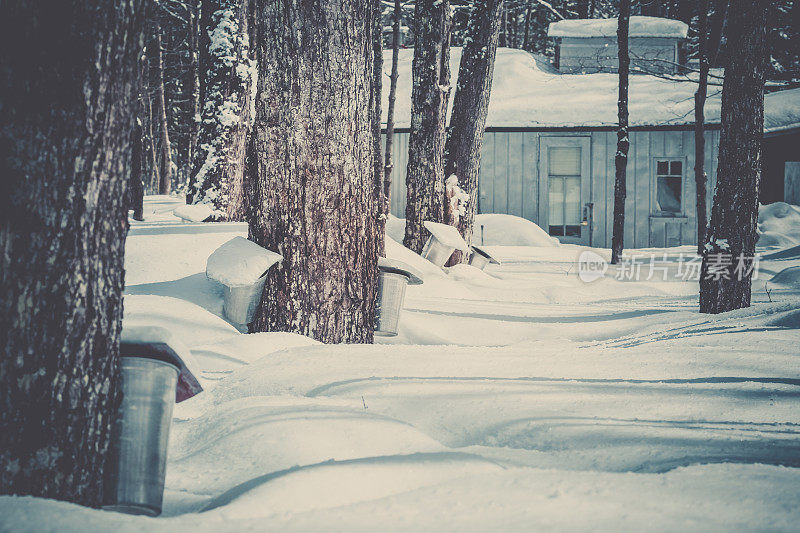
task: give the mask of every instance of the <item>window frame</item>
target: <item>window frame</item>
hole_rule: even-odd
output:
[[[686,195],[687,189],[686,185],[687,175],[687,160],[686,156],[655,156],[652,158],[651,185],[651,216],[670,218],[681,218],[686,216]],[[680,211],[661,211],[658,207],[658,177],[658,161],[676,162],[680,162],[682,170],[681,183]],[[662,176],[670,176],[677,177],[676,175],[670,173]]]

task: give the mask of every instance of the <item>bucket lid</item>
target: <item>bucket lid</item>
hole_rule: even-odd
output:
[[[490,263],[496,264],[500,264],[500,262],[492,256],[484,249],[478,246],[472,245],[471,247],[474,252],[488,259]]]
[[[172,344],[188,351],[183,345],[173,338],[172,333],[165,328],[158,326],[136,326],[132,327],[123,327],[120,351],[120,357],[144,358],[157,360],[175,367],[179,371],[176,393],[176,404],[196,395],[203,391],[202,386],[178,352],[181,348],[176,349]],[[191,358],[190,353],[186,353],[187,358]]]
[[[402,261],[382,257],[378,257],[378,267],[379,271],[396,273],[407,276],[409,285],[419,285],[423,284],[422,274],[416,269],[410,265]]]
[[[163,342],[127,341],[123,341],[120,345],[120,357],[144,358],[156,360],[169,364],[180,370],[182,361],[175,351],[167,344]]]
[[[469,250],[468,246],[458,231],[458,229],[450,225],[429,221],[425,221],[424,226],[432,236],[444,245],[467,253]]]

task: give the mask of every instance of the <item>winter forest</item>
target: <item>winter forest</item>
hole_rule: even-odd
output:
[[[797,531],[800,497],[800,0],[67,0],[60,2],[8,0],[0,14],[0,531],[537,531]]]

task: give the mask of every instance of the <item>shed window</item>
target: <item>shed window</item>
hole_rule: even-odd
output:
[[[682,212],[683,160],[656,160],[656,202],[655,211],[663,213],[677,214]]]

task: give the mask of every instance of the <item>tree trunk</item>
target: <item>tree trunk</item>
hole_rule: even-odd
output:
[[[189,165],[193,165],[196,157],[201,118],[200,81],[199,50],[200,30],[200,21],[202,6],[201,0],[193,0],[188,7],[190,20],[189,25],[190,34],[189,39],[190,54],[189,63],[189,71],[190,84],[189,95],[191,102],[190,112],[191,116],[191,127],[189,138],[187,160]],[[187,204],[192,204],[194,193],[190,176],[186,199]]]
[[[416,37],[412,67],[412,108],[408,163],[406,175],[407,189],[406,223],[404,245],[417,253],[421,253],[428,236],[423,225],[424,221],[442,222],[444,218],[444,173],[443,156],[444,152],[447,104],[450,90],[449,53],[449,37],[450,9],[449,0],[418,0],[415,5]]]
[[[729,49],[737,52],[730,54],[723,84],[721,116],[721,130],[717,182],[707,245],[704,256],[700,284],[700,312],[717,313],[750,306],[752,272],[748,271],[754,255],[757,238],[758,196],[761,168],[761,144],[763,135],[766,28],[767,2],[752,3],[745,0],[732,0],[729,12]]]
[[[370,103],[374,72],[372,33],[374,29],[373,3],[356,0],[329,0],[324,2],[259,0],[257,7],[257,61],[260,77],[255,123],[248,147],[247,191],[250,240],[282,254],[284,260],[268,273],[264,295],[251,328],[255,331],[287,331],[299,333],[327,343],[372,343],[377,279],[377,239],[374,159],[373,112]]]
[[[708,27],[708,0],[699,0],[698,7],[698,45],[699,77],[698,88],[695,94],[695,168],[697,237],[698,254],[702,255],[704,251],[707,223],[707,208],[706,204],[707,192],[707,177],[704,166],[705,157],[704,116],[704,107],[706,102],[709,67],[707,49]]]
[[[458,229],[468,244],[472,241],[473,225],[478,205],[478,178],[485,123],[488,111],[503,0],[477,0],[473,3],[468,24],[466,43],[462,51],[457,84],[445,152],[445,176],[457,175],[458,185],[469,197],[464,214],[459,219]],[[457,250],[450,259],[451,264],[468,260],[468,256]]]
[[[133,210],[133,219],[139,221],[143,221],[143,183],[142,178],[143,164],[143,132],[140,121],[138,118],[131,134],[131,147],[130,180],[129,187],[127,196],[129,200],[128,209]]]
[[[401,0],[394,0],[392,44],[392,62],[390,78],[390,87],[388,97],[386,136],[384,160],[384,170],[383,211],[387,219],[391,211],[391,190],[393,167],[394,112],[396,101],[400,38],[400,28],[402,15]],[[384,240],[385,238],[385,226],[384,228]]]
[[[136,60],[143,47],[142,0],[50,2],[32,0],[5,7],[0,25],[0,47],[15,51],[4,58],[0,71],[3,125],[0,131],[0,144],[8,151],[2,159],[3,193],[0,197],[0,414],[0,494],[25,494],[98,506],[101,502],[103,471],[114,414],[118,405],[118,356],[122,314],[123,256],[127,224],[125,205],[136,82]]]
[[[372,97],[373,120],[372,127],[374,156],[373,160],[374,168],[374,180],[375,196],[377,203],[375,214],[377,227],[377,250],[379,255],[385,256],[385,230],[387,215],[384,211],[385,200],[384,195],[384,166],[381,156],[381,110],[383,67],[383,43],[382,0],[372,0],[373,4],[374,29],[372,34],[374,71],[371,97]]]
[[[709,34],[707,46],[707,53],[710,65],[718,66],[721,43],[725,25],[729,4],[729,0],[716,0],[714,4],[714,12],[709,22]]]
[[[527,8],[525,16],[525,22],[523,42],[522,49],[528,51],[530,44],[530,20],[532,16],[532,9],[530,5]]]
[[[153,51],[155,60],[156,92],[156,97],[160,134],[159,183],[159,194],[165,195],[171,192],[172,170],[171,147],[169,135],[164,84],[163,52],[162,47],[162,33],[160,21],[161,11],[160,0],[154,0],[154,38]]]
[[[630,59],[628,48],[628,41],[630,10],[630,0],[620,0],[620,8],[617,33],[618,42],[619,82],[618,111],[617,148],[615,158],[615,177],[613,227],[612,240],[612,264],[618,264],[621,257],[624,244],[624,227],[626,188],[626,170],[628,158],[629,140],[628,133],[628,91]]]
[[[244,194],[242,184],[245,160],[246,138],[252,122],[254,91],[257,78],[257,71],[250,55],[247,0],[205,0],[203,8],[209,12],[207,19],[209,25],[202,30],[209,34],[205,76],[206,91],[198,142],[197,156],[194,162],[191,190],[193,203],[208,203],[214,208],[217,220],[242,220],[244,216]]]

